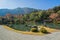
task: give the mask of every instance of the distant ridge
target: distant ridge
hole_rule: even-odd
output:
[[[31,8],[27,8],[26,6],[26,8],[22,8],[18,7],[19,8],[11,9],[0,9],[0,16],[3,16],[7,14],[7,13],[14,14],[23,14],[30,13],[34,11],[38,11],[38,9]]]

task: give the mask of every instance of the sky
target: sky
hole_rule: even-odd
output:
[[[24,8],[25,7],[38,9],[46,9],[53,8],[55,6],[59,6],[60,4],[60,0],[0,0],[0,9],[7,9],[5,8],[9,9],[13,9],[19,7]]]

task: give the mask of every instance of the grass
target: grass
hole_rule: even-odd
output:
[[[47,27],[43,27],[49,32],[55,32],[60,31],[60,30],[51,28]]]
[[[29,32],[23,31],[13,29],[9,27],[4,25],[4,28],[9,29],[7,30],[13,31],[19,33],[25,34],[34,35],[38,35],[42,36],[46,34],[39,32],[35,33],[33,32]],[[55,29],[46,27],[44,27],[47,31],[51,33],[51,32],[55,32],[60,31],[60,30]]]
[[[25,31],[30,31],[31,30],[31,26],[37,25],[37,26],[41,25],[40,26],[44,24],[38,23],[35,24],[31,23],[28,22],[27,24],[8,24],[12,26],[8,26],[16,30]],[[54,25],[56,24],[50,23],[46,23],[46,26],[54,29],[60,29],[60,24]]]
[[[23,24],[12,24],[11,28],[16,29],[14,30],[26,31],[28,30],[29,32],[31,28]],[[10,26],[9,25],[9,27],[10,27]]]
[[[38,32],[40,33],[28,32],[24,31],[16,30],[4,25],[4,28],[9,29],[7,30],[13,31],[19,33],[25,34],[34,35],[40,35],[41,36],[45,34]]]

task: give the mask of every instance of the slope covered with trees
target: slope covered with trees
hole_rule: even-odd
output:
[[[36,11],[38,10],[32,12],[29,14],[21,14],[13,15],[10,13],[6,14],[5,16],[1,16],[0,19],[0,24],[4,24],[9,26],[15,29],[21,30],[19,28],[21,27],[21,29],[26,28],[28,29],[32,28],[27,26],[34,25],[41,25],[41,24],[46,26],[51,25],[50,23],[52,23],[54,25],[55,25],[59,24],[60,26],[60,6],[56,6],[56,7],[48,9],[49,10],[40,10]],[[21,25],[18,27],[14,27],[14,25]],[[24,26],[21,26],[22,24]],[[25,30],[26,29],[24,29],[24,30]]]

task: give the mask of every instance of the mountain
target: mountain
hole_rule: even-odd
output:
[[[7,13],[14,14],[23,14],[30,13],[34,11],[39,11],[37,9],[29,8],[17,8],[15,9],[0,9],[0,16],[3,16],[7,14]]]

